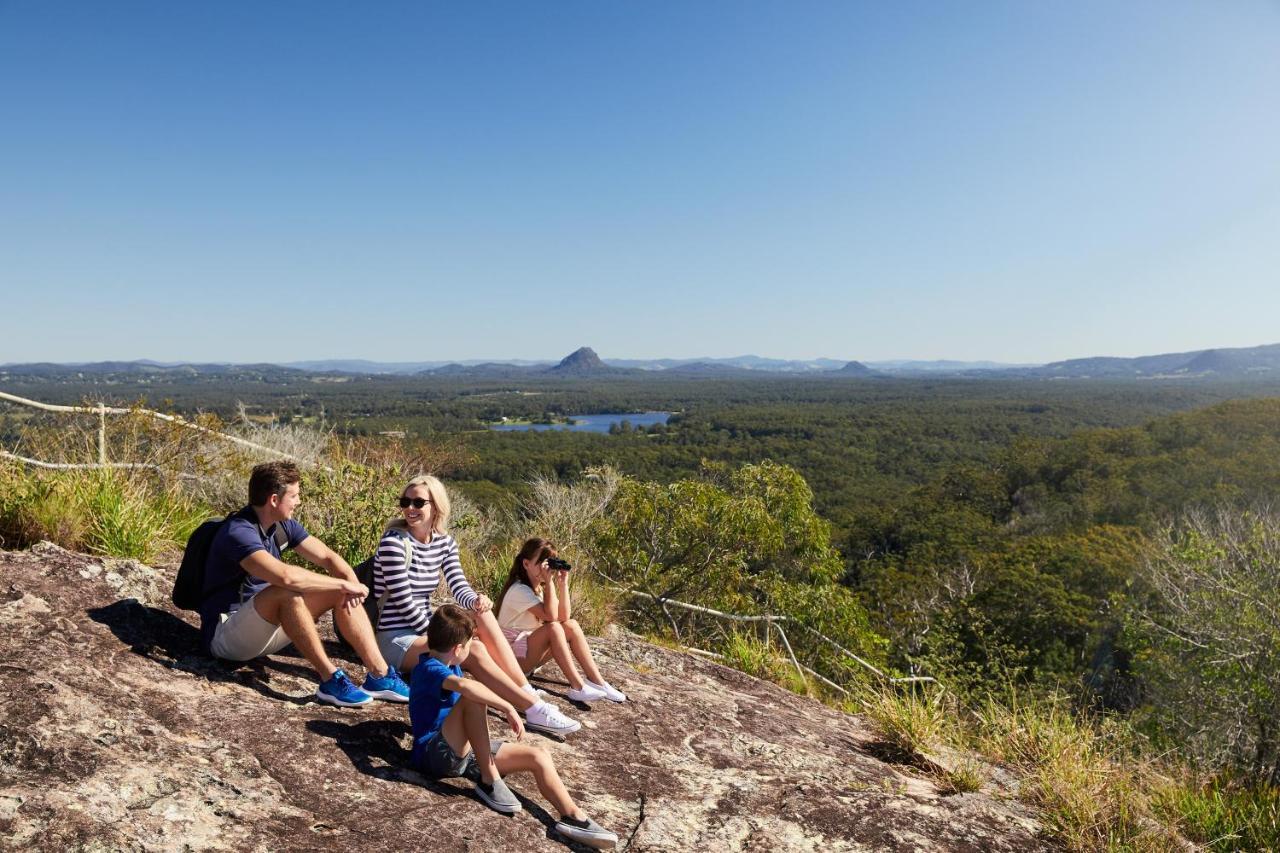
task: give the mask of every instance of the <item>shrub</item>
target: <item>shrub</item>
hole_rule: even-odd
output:
[[[1276,610],[1280,595],[1280,513],[1263,507],[1243,512],[1223,508],[1214,513],[1190,512],[1180,524],[1167,526],[1142,574],[1146,587],[1146,598],[1137,608],[1131,627],[1138,649],[1138,670],[1146,682],[1149,715],[1161,740],[1177,746],[1209,770],[1240,772],[1272,787],[1280,785],[1280,616]]]
[[[810,693],[807,682],[797,671],[792,662],[775,647],[749,631],[735,630],[727,633],[719,648],[723,663],[755,677],[770,681],[796,693],[805,695]]]
[[[1212,851],[1272,851],[1280,849],[1280,789],[1230,777],[1219,777],[1202,784],[1189,776],[1163,786],[1156,795],[1156,808],[1164,819],[1181,825],[1190,838]]]
[[[943,690],[937,685],[913,684],[901,689],[885,684],[864,687],[855,705],[872,723],[897,759],[909,763],[916,761],[919,756],[933,752],[937,746],[949,738],[951,721],[955,716]]]

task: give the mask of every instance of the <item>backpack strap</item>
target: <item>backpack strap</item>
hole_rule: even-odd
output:
[[[284,531],[282,523],[276,523],[272,536],[281,554],[288,549],[289,545],[288,534]]]
[[[391,533],[400,538],[404,551],[404,563],[407,571],[411,564],[414,552],[411,535],[404,531],[399,530],[395,528],[390,528],[387,532]],[[389,595],[389,589],[384,589],[383,593],[376,600],[377,611],[379,616]]]

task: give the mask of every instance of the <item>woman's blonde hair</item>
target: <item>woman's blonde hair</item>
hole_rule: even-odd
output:
[[[417,486],[425,487],[429,494],[432,502],[432,529],[434,533],[443,535],[447,533],[447,524],[451,508],[449,499],[443,483],[436,477],[424,474],[420,474],[410,479],[401,492],[401,497],[411,488]],[[388,521],[387,529],[407,530],[407,524],[402,516],[398,516]]]

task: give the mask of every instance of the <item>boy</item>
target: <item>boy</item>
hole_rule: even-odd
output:
[[[614,847],[618,837],[589,819],[568,794],[549,755],[539,748],[513,742],[489,741],[486,708],[490,706],[504,715],[517,741],[523,735],[523,725],[515,707],[475,680],[463,676],[460,664],[468,657],[476,628],[471,614],[455,605],[443,605],[433,613],[427,631],[428,653],[421,656],[411,675],[409,707],[414,740],[412,761],[415,767],[432,778],[479,777],[474,786],[477,797],[499,813],[516,814],[523,807],[501,778],[512,772],[531,771],[541,793],[561,814],[554,828],[567,838],[601,849]]]

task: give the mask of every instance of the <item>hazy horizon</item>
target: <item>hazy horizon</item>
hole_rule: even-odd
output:
[[[441,366],[452,363],[468,365],[491,363],[523,365],[542,364],[555,364],[571,353],[565,353],[557,357],[541,358],[514,356],[459,359],[425,358],[411,360],[385,359],[357,356],[245,360],[222,358],[196,359],[157,359],[144,356],[133,358],[97,358],[66,360],[44,359],[0,362],[0,368],[38,363],[49,363],[67,366],[85,365],[108,362],[135,363],[154,363],[162,366],[208,364],[246,365],[260,363],[287,366],[314,363],[359,362],[390,366],[427,364]],[[739,359],[760,359],[768,361],[805,363],[824,362],[846,363],[856,361],[869,366],[899,366],[946,363],[973,365],[980,364],[1008,368],[1041,366],[1052,362],[1009,362],[985,358],[889,358],[875,359],[821,355],[808,357],[784,358],[761,353],[741,353],[731,356],[700,356],[668,355],[645,357],[605,355],[591,347],[605,363],[666,361],[671,362],[724,361]],[[1053,360],[1062,361],[1096,358],[1124,358],[1272,346],[1277,344],[1267,343],[1241,347],[1207,347],[1194,350],[1142,353],[1132,356],[1118,356],[1112,353],[1096,353]]]
[[[125,5],[0,3],[0,89],[10,130],[0,141],[0,304],[5,308],[0,363],[120,360],[274,362],[359,358],[375,361],[559,360],[577,339],[636,360],[695,349],[718,359],[753,352],[780,359],[945,360],[1033,364],[1095,356],[1123,357],[1258,345],[1280,311],[1280,110],[1280,6],[1265,1],[1023,4],[1009,2],[594,4],[460,6],[392,3],[369,8],[329,2],[202,6],[143,0]]]

